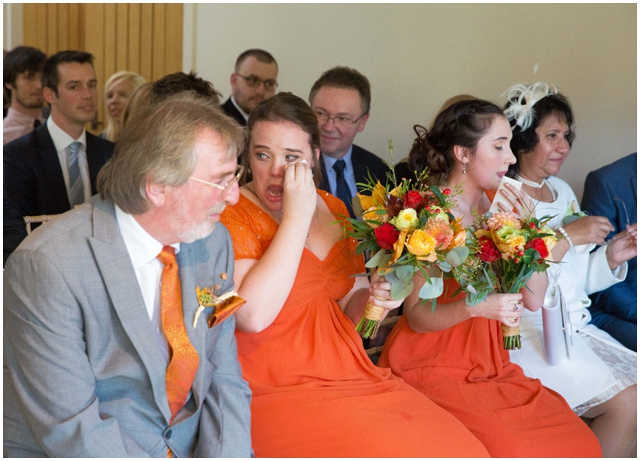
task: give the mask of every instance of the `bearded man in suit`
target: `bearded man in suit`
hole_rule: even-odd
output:
[[[235,318],[201,307],[233,295],[233,250],[227,229],[216,224],[226,205],[238,202],[237,156],[244,143],[243,130],[208,99],[183,93],[168,98],[134,114],[124,128],[113,158],[103,167],[98,178],[98,196],[36,229],[8,259],[4,274],[4,456],[99,457],[188,456],[209,457],[248,457],[252,455],[250,433],[250,390],[240,371],[234,334]]]

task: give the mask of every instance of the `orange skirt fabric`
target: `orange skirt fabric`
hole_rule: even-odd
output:
[[[510,362],[508,351],[503,349],[500,322],[483,318],[473,318],[442,331],[419,334],[412,331],[403,315],[389,336],[378,363],[391,368],[394,373],[459,419],[485,446],[492,457],[601,457],[600,443],[587,425],[575,414],[559,394],[543,386],[539,380],[526,377],[520,367]],[[459,285],[451,279],[445,279],[445,292],[440,298],[438,308],[447,308],[442,305],[461,298],[465,295],[451,296]],[[427,303],[424,308],[431,309],[431,304]]]
[[[374,366],[368,357],[353,324],[336,303],[350,291],[354,283],[352,275],[364,272],[363,261],[354,255],[355,240],[345,238],[336,244],[323,262],[305,248],[295,283],[283,308],[273,323],[262,332],[253,334],[236,331],[239,357],[245,378],[252,389],[252,437],[255,456],[262,457],[485,457],[489,454],[482,444],[457,419],[391,373],[389,369]],[[236,259],[259,259],[275,234],[278,224],[242,195],[238,204],[225,210],[221,220],[229,230],[233,239]],[[337,217],[348,213],[341,201],[322,191],[318,191]]]

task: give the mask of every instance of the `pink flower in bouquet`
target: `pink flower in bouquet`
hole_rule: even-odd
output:
[[[453,240],[454,232],[448,221],[437,218],[428,219],[425,225],[424,230],[436,240],[436,248],[441,249],[447,249]]]

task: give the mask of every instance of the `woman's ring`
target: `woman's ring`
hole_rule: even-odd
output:
[[[517,311],[518,311],[519,307],[518,306],[518,301],[511,301],[512,304],[514,304],[514,309],[512,310]]]

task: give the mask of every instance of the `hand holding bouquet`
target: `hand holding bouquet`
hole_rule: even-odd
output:
[[[511,212],[499,212],[494,214],[486,213],[467,229],[467,244],[471,253],[465,263],[452,269],[452,274],[466,293],[467,304],[472,306],[484,301],[489,293],[517,293],[525,286],[533,273],[545,271],[549,265],[548,259],[551,251],[557,242],[554,231],[545,224],[552,218],[547,216],[539,219],[533,217],[519,218]],[[519,327],[512,328],[502,324],[504,348],[508,350],[521,348]]]
[[[395,300],[403,299],[414,290],[413,276],[419,270],[427,280],[418,295],[423,299],[435,299],[443,292],[442,278],[430,278],[426,269],[433,265],[447,272],[464,261],[469,253],[465,245],[465,231],[459,220],[454,218],[450,210],[456,204],[451,190],[447,189],[442,191],[436,186],[423,186],[426,174],[420,174],[415,184],[405,178],[398,184],[394,174],[390,173],[388,178],[393,187],[381,185],[380,181],[357,185],[364,191],[369,191],[371,195],[358,195],[354,200],[354,211],[362,220],[346,218],[345,235],[360,240],[356,248],[357,255],[368,251],[372,256],[366,264],[367,268],[386,278],[391,285],[391,297]],[[375,337],[382,313],[368,304],[361,320],[356,328],[366,338]]]

